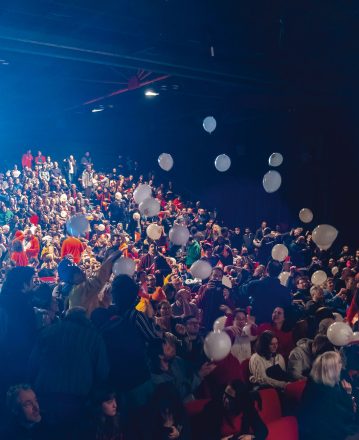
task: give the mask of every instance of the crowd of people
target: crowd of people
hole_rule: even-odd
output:
[[[333,345],[327,337],[327,330],[334,322],[345,321],[358,332],[359,304],[359,251],[344,245],[338,254],[332,249],[323,252],[316,246],[309,231],[300,222],[287,232],[264,221],[253,233],[250,227],[226,226],[199,202],[184,201],[170,183],[158,182],[156,176],[140,174],[138,163],[127,158],[109,172],[96,172],[89,151],[78,162],[72,154],[60,163],[38,152],[34,157],[29,149],[22,157],[21,164],[0,175],[0,250],[1,258],[0,331],[0,439],[182,440],[261,439],[270,438],[273,427],[261,413],[263,390],[274,389],[280,399],[283,415],[295,416],[301,439],[354,439],[359,430],[356,402],[359,391],[359,354],[355,343],[341,348]],[[204,350],[205,338],[213,329],[227,333],[231,341],[231,352],[219,362],[207,358]],[[148,184],[161,207],[159,214],[152,218],[142,217],[133,197],[134,190],[142,183]],[[71,236],[66,221],[77,213],[86,216],[91,226],[82,237]],[[169,232],[175,224],[186,225],[191,233],[185,246],[174,245],[169,239]],[[112,274],[114,265],[123,255],[137,263],[134,276]],[[209,279],[202,280],[193,277],[189,268],[200,259],[213,267]],[[304,383],[303,395],[294,409],[289,403],[286,391],[292,383]],[[289,255],[282,263],[271,258],[273,246],[280,243],[288,247]],[[152,222],[161,228],[160,238],[153,240],[147,236],[146,229]],[[312,285],[312,273],[323,270],[328,275],[323,285]]]

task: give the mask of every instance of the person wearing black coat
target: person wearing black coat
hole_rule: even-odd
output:
[[[269,276],[259,280],[255,280],[248,283],[245,293],[251,298],[252,308],[252,313],[256,318],[256,323],[260,324],[267,322],[271,322],[271,315],[273,310],[277,307],[288,308],[291,303],[291,296],[288,288],[282,286],[278,278],[278,276],[282,269],[282,265],[276,261],[271,261],[267,267],[268,274]]]
[[[333,351],[329,351],[319,356],[315,361],[301,399],[298,417],[300,440],[344,440],[354,434],[358,435],[359,431],[359,427],[355,424],[355,405],[351,393],[351,385],[344,380],[340,381],[342,362],[340,354]]]

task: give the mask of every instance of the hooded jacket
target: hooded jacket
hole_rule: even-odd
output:
[[[310,372],[312,364],[312,339],[303,338],[298,341],[296,346],[291,352],[289,356],[288,363],[287,371],[290,376],[295,380],[301,380],[307,378]]]

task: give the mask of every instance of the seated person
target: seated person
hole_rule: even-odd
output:
[[[198,387],[203,379],[215,369],[215,365],[208,362],[204,363],[198,371],[188,362],[177,356],[176,338],[172,335],[167,334],[163,340],[152,347],[151,358],[151,372],[152,382],[155,386],[165,382],[170,382],[174,384],[181,398],[184,402],[189,401],[194,399],[193,393]]]
[[[282,355],[278,353],[278,340],[271,331],[266,330],[258,338],[256,346],[256,353],[253,354],[250,359],[249,367],[251,375],[250,378],[250,382],[258,386],[263,387],[285,388],[289,381],[289,377],[286,372],[286,368],[284,359]]]

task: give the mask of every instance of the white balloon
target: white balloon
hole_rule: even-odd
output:
[[[248,336],[250,341],[253,341],[257,339],[257,337],[256,335],[252,335],[251,328],[252,326],[249,324],[248,324],[243,327],[243,334],[247,336]]]
[[[208,358],[212,361],[219,361],[227,357],[230,352],[231,348],[231,340],[227,333],[222,331],[216,332],[210,332],[205,339],[204,344],[204,351]]]
[[[105,225],[103,224],[99,224],[98,226],[98,230],[101,232],[105,231]]]
[[[81,214],[76,214],[69,219],[66,224],[67,226],[67,230],[69,234],[76,237],[84,235],[89,231],[91,230],[89,222],[85,215]]]
[[[66,218],[67,216],[67,212],[64,210],[63,209],[60,213],[61,218]]]
[[[279,261],[279,262],[283,262],[288,256],[288,249],[285,245],[281,244],[277,244],[272,248],[272,252],[271,254],[273,259]]]
[[[159,213],[161,208],[160,203],[157,199],[151,197],[142,201],[139,206],[140,213],[143,215],[147,217],[151,217],[155,216]]]
[[[161,237],[162,233],[162,228],[158,225],[154,223],[153,223],[149,225],[146,230],[146,233],[149,238],[153,240],[157,240]]]
[[[226,316],[221,316],[214,322],[213,327],[213,331],[216,332],[223,330],[223,329],[225,326],[225,325],[227,318]]]
[[[331,270],[332,275],[334,276],[339,272],[339,268],[336,266],[334,266]]]
[[[317,270],[319,271],[316,271],[312,274],[311,281],[314,285],[322,285],[327,279],[327,273],[321,270]]]
[[[209,278],[212,272],[212,267],[207,261],[201,260],[197,260],[197,261],[193,263],[190,269],[190,271],[193,277],[196,278],[203,280]]]
[[[230,168],[231,164],[231,160],[229,156],[225,154],[222,154],[217,156],[214,163],[215,163],[215,167],[218,171],[223,172],[227,171]]]
[[[270,156],[268,161],[270,166],[275,167],[276,167],[280,166],[283,162],[283,157],[281,153],[272,153]]]
[[[60,199],[61,202],[66,202],[67,200],[67,195],[65,194],[61,194]]]
[[[324,224],[320,224],[322,225],[319,225],[313,230],[312,235],[312,239],[317,246],[322,250],[326,250],[329,249],[337,237],[338,233],[337,229],[330,225]]]
[[[272,193],[276,191],[280,188],[282,179],[281,180],[281,176],[278,171],[272,170],[270,170],[264,175],[263,180],[263,186],[266,192],[268,193]]]
[[[300,220],[304,223],[310,223],[313,219],[313,212],[308,208],[304,208],[300,210],[299,215]]]
[[[203,121],[203,126],[204,130],[211,134],[216,128],[217,123],[216,122],[215,118],[212,116],[207,116]]]
[[[288,279],[290,275],[290,272],[284,271],[280,273],[278,277],[280,281],[280,283],[284,286],[288,285],[287,284]]]
[[[122,275],[127,275],[131,277],[133,277],[134,274],[136,269],[136,264],[133,260],[129,258],[121,257],[114,262],[113,266],[112,271],[115,276]]]
[[[120,201],[122,199],[122,195],[121,192],[116,192],[115,195],[115,200]]]
[[[141,216],[141,214],[137,212],[133,213],[133,220],[137,221],[140,220]]]
[[[139,204],[146,199],[150,198],[152,195],[152,190],[150,186],[146,184],[140,184],[135,190],[133,194],[134,199],[137,204]]]
[[[174,161],[171,155],[167,153],[162,153],[158,158],[159,167],[165,171],[170,171],[172,168],[174,164]]]
[[[330,325],[327,331],[327,336],[329,340],[333,345],[338,346],[344,346],[348,344],[352,339],[353,335],[353,331],[349,325],[343,322],[335,322]]]
[[[182,225],[175,225],[170,229],[169,234],[169,238],[170,240],[174,245],[183,246],[187,243],[190,235],[190,233],[187,227]]]

